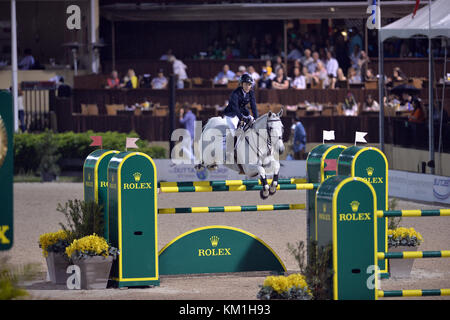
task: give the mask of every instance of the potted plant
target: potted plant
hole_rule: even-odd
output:
[[[266,277],[262,286],[260,286],[261,288],[257,295],[257,298],[262,300],[277,299],[300,300],[311,300],[312,296],[311,292],[308,288],[305,278],[302,274],[296,273],[298,274],[292,274],[288,276],[270,276]]]
[[[81,289],[105,289],[107,286],[113,260],[118,254],[117,248],[111,247],[103,237],[93,234],[79,239],[75,239],[66,249],[66,255],[76,265],[80,268],[80,285]]]
[[[388,229],[388,252],[416,251],[418,247],[423,241],[422,235],[413,228],[398,227],[394,229]],[[389,272],[391,276],[402,278],[407,277],[410,275],[414,263],[414,259],[389,259]]]
[[[65,255],[65,250],[69,243],[67,239],[69,234],[63,230],[60,230],[56,232],[46,233],[41,235],[38,242],[39,246],[42,250],[42,254],[46,259],[49,277],[51,282],[57,284],[66,284],[67,276],[66,272],[67,268],[70,264],[69,259]]]

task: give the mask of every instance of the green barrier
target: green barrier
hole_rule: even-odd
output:
[[[109,227],[108,204],[107,200],[108,190],[107,171],[109,162],[112,157],[120,151],[98,149],[89,154],[84,163],[83,170],[83,179],[84,201],[94,201],[103,207],[105,227],[104,237],[108,242],[109,238]]]
[[[0,251],[9,250],[13,245],[14,234],[13,229],[13,158],[14,154],[13,143],[13,134],[14,130],[13,125],[13,111],[12,98],[9,92],[0,90],[0,191],[1,212],[0,217]]]
[[[367,281],[369,276],[368,267],[377,265],[377,220],[375,215],[377,198],[374,188],[360,177],[334,176],[324,181],[317,191],[316,204],[316,239],[319,246],[332,246],[331,264],[333,271],[330,298],[337,300],[353,299],[368,300],[376,299],[376,292],[374,288],[369,288]]]
[[[266,271],[268,270],[281,273],[287,271],[281,260],[271,248],[260,239],[252,234],[240,229],[226,226],[209,226],[192,230],[181,235],[173,240],[162,249],[159,254],[160,274],[164,275],[177,274],[198,274],[254,271]]]
[[[138,152],[120,152],[110,159],[108,167],[108,200],[109,222],[109,239],[112,245],[118,248],[120,253],[117,260],[113,263],[111,274],[115,285],[119,287],[125,287],[151,285],[159,285],[158,255],[157,246],[157,174],[156,167],[153,161],[148,155]]]
[[[361,177],[372,185],[377,195],[377,205],[380,210],[388,210],[388,163],[384,154],[378,149],[374,147],[350,146],[341,152],[338,159],[338,174],[353,177]],[[387,234],[388,222],[387,218],[382,217],[377,219],[378,226],[377,235],[378,241],[377,245],[380,250],[388,251],[388,247]],[[388,277],[388,269],[387,260],[381,260],[379,264],[382,277]]]

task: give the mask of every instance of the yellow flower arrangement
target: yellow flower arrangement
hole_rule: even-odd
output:
[[[269,276],[264,280],[263,287],[270,287],[278,293],[286,292],[292,288],[302,289],[306,289],[309,294],[311,294],[310,290],[309,290],[304,276],[300,274],[292,274],[288,276]]]
[[[42,249],[42,252],[44,257],[48,257],[48,248],[52,245],[54,245],[60,241],[63,240],[67,239],[68,235],[65,231],[61,230],[60,230],[56,232],[47,233],[43,234],[39,237],[39,245]]]
[[[103,237],[98,236],[94,233],[95,234],[78,239],[74,240],[66,249],[66,255],[71,259],[74,254],[77,255],[102,256],[107,257],[109,254],[109,245]]]
[[[413,228],[409,228],[399,227],[400,228],[392,229],[388,229],[388,239],[393,243],[397,243],[397,245],[420,245],[423,241],[424,240],[421,234],[418,232]]]

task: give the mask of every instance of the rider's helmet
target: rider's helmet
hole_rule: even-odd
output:
[[[252,77],[248,74],[246,73],[242,75],[239,80],[239,85],[242,85],[244,82],[249,83],[250,83],[252,86],[254,82]]]

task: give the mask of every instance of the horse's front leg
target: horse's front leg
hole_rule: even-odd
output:
[[[267,181],[265,169],[263,167],[259,167],[258,169],[261,181],[262,188],[260,192],[260,198],[264,200],[268,198],[270,193],[269,189],[270,189],[269,185]]]
[[[273,160],[272,163],[274,169],[273,173],[274,172],[272,181],[270,185],[269,192],[270,195],[274,195],[276,192],[278,184],[278,176],[280,168],[280,163],[277,161]]]

